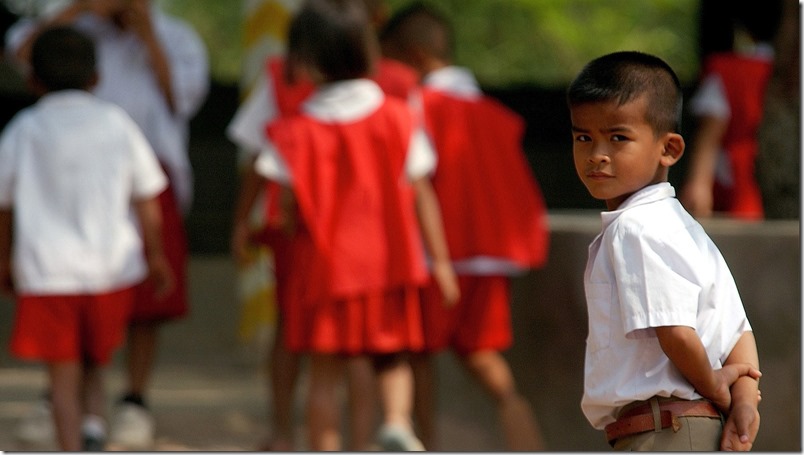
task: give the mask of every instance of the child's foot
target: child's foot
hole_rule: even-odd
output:
[[[395,425],[383,425],[379,431],[377,440],[382,450],[391,452],[410,451],[424,451],[425,447],[412,431],[401,426]]]

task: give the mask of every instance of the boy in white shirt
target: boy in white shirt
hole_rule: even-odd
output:
[[[602,213],[603,230],[591,244],[584,278],[589,317],[582,410],[594,428],[606,431],[609,442],[616,450],[750,450],[759,427],[758,356],[755,341],[735,284],[722,255],[700,225],[681,207],[667,178],[669,168],[682,157],[685,142],[679,132],[682,96],[675,72],[659,58],[638,52],[616,52],[591,61],[569,86],[568,97],[572,123],[574,160],[577,173],[593,197],[606,201],[607,211]]]
[[[161,216],[157,197],[167,186],[167,179],[144,135],[124,110],[87,92],[98,82],[94,45],[89,37],[70,28],[58,27],[41,32],[31,50],[32,85],[42,96],[35,105],[19,113],[6,128],[0,140],[0,280],[2,290],[16,295],[17,303],[10,351],[19,358],[42,361],[47,365],[54,421],[60,450],[103,450],[105,438],[103,368],[123,341],[137,286],[149,276],[159,295],[169,292],[175,283],[161,244]]]

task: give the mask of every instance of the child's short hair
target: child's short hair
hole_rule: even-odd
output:
[[[308,0],[294,17],[289,27],[287,60],[290,65],[300,65],[314,68],[328,82],[366,77],[373,71],[375,62],[379,52],[376,35],[370,23],[364,2],[360,0]]]
[[[453,31],[449,21],[444,15],[422,2],[413,2],[393,15],[380,34],[380,41],[396,46],[404,52],[408,51],[414,46],[424,49],[430,54],[444,61],[451,61],[454,50],[454,40]]]
[[[31,65],[34,76],[50,91],[73,89],[85,90],[91,87],[96,76],[96,64],[95,45],[91,38],[71,27],[65,26],[55,26],[43,30],[36,38],[32,46],[31,55]]]
[[[571,83],[567,92],[567,99],[570,107],[588,103],[615,101],[620,105],[624,105],[644,95],[648,96],[646,119],[657,135],[669,132],[680,133],[683,97],[679,80],[670,66],[661,59],[655,56],[635,51],[622,51],[605,55],[588,63]]]

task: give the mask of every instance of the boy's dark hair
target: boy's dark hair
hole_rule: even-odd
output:
[[[648,106],[646,112],[646,119],[657,135],[669,132],[680,133],[682,108],[682,93],[680,83],[675,73],[667,63],[655,56],[635,51],[623,51],[605,55],[594,60],[587,64],[571,83],[567,92],[567,99],[570,107],[588,103],[615,101],[621,106],[638,99],[641,95],[648,95]]]
[[[451,61],[454,51],[454,33],[449,20],[442,14],[423,2],[416,1],[397,11],[388,21],[380,34],[380,40],[384,43],[388,43],[399,48],[404,52],[408,52],[413,45],[427,50],[427,52],[443,61]]]
[[[85,34],[67,26],[55,26],[43,30],[36,38],[32,46],[31,55],[31,63],[33,74],[48,91],[75,89],[85,90],[91,87],[95,81],[96,73],[96,59],[94,42]]]
[[[360,0],[308,0],[294,17],[290,25],[288,36],[288,66],[299,65],[315,68],[327,82],[365,77],[371,74],[379,49],[374,31],[370,24],[364,2]]]

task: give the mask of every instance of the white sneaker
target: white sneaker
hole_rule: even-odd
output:
[[[134,451],[146,451],[151,450],[154,444],[155,422],[148,410],[141,406],[135,404],[122,402],[114,407],[111,423],[111,428],[109,438],[109,443],[118,449]]]
[[[395,425],[383,425],[379,431],[377,440],[382,450],[391,452],[412,451],[425,451],[425,448],[421,441],[417,438],[413,432],[405,428]]]
[[[28,413],[20,417],[15,431],[15,435],[18,441],[30,450],[40,449],[41,450],[51,450],[46,448],[53,447],[56,443],[55,428],[51,411],[50,401],[43,399],[34,405]]]

